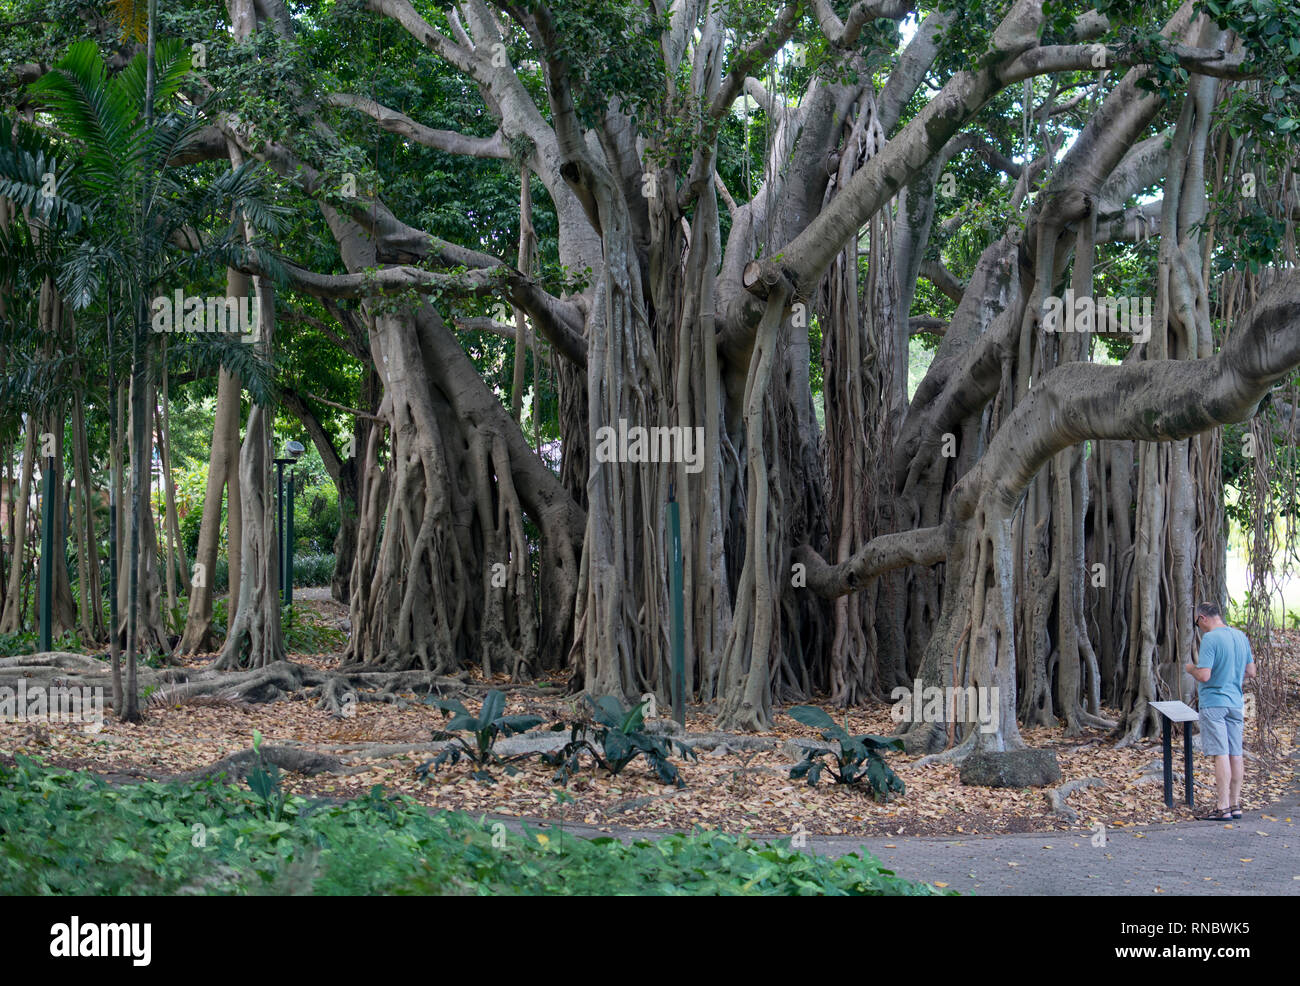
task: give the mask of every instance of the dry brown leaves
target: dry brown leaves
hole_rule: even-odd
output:
[[[367,769],[348,776],[285,777],[286,789],[308,796],[350,797],[380,784],[432,807],[613,826],[688,829],[694,826],[766,834],[959,835],[1062,830],[1086,831],[1097,821],[1118,828],[1190,819],[1187,808],[1165,809],[1159,773],[1152,782],[1138,783],[1145,769],[1160,761],[1158,742],[1117,750],[1100,732],[1067,739],[1060,729],[1035,728],[1022,731],[1026,744],[1056,751],[1064,781],[1087,777],[1102,778],[1106,786],[1081,789],[1069,797],[1079,821],[1071,825],[1050,813],[1043,791],[963,787],[952,765],[916,766],[916,758],[894,753],[887,757],[907,786],[906,795],[882,805],[859,790],[834,785],[827,774],[816,788],[787,779],[793,758],[780,750],[712,753],[701,751],[699,762],[680,764],[687,787],[679,792],[660,784],[638,760],[616,778],[591,769],[574,778],[566,789],[573,802],[559,805],[553,769],[533,760],[521,762],[516,777],[494,768],[495,784],[473,780],[466,764],[444,769],[429,783],[417,781],[414,769],[433,754],[417,752],[353,761]],[[292,743],[342,756],[350,743],[424,743],[445,720],[440,712],[419,703],[400,709],[387,704],[360,703],[353,718],[339,721],[306,700],[267,705],[150,707],[145,723],[132,725],[111,721],[96,735],[77,725],[54,724],[38,731],[32,724],[0,722],[0,748],[39,757],[49,763],[115,775],[163,777],[200,767],[250,746],[254,729],[270,744]],[[1281,756],[1271,761],[1247,758],[1246,807],[1259,809],[1278,799],[1293,778],[1291,754],[1300,734],[1300,632],[1280,633],[1277,652],[1287,663],[1291,705],[1279,735]],[[514,691],[508,693],[508,712],[534,712],[550,721],[572,717],[573,701]],[[848,712],[848,730],[886,735],[894,731],[887,704]],[[1211,761],[1198,755],[1195,766],[1198,804],[1206,804],[1214,791]],[[773,738],[817,737],[816,732],[779,713]],[[688,731],[711,732],[712,716],[702,712],[688,717]],[[1254,746],[1254,723],[1247,721],[1247,750]],[[478,700],[466,697],[465,704],[473,711]]]

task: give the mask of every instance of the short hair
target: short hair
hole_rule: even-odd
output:
[[[1196,616],[1197,620],[1204,618],[1222,618],[1222,612],[1218,604],[1205,602],[1200,604],[1196,608]]]

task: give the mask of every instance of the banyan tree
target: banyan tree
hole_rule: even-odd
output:
[[[307,321],[325,323],[331,341],[314,358],[357,361],[364,369],[346,437],[321,426],[326,407],[307,394],[283,398],[319,448],[347,503],[336,592],[351,609],[345,665],[383,672],[570,672],[574,690],[670,702],[669,498],[681,509],[687,697],[729,729],[768,729],[778,703],[818,697],[843,706],[885,699],[899,685],[980,686],[998,696],[997,729],[933,720],[905,729],[913,752],[1019,749],[1019,724],[1108,729],[1129,740],[1153,734],[1149,700],[1190,695],[1180,664],[1194,652],[1193,604],[1225,597],[1224,439],[1246,421],[1269,438],[1296,400],[1300,307],[1295,240],[1300,18],[1285,3],[1078,4],[806,0],[768,5],[688,0],[365,1],[289,7],[278,0],[228,0],[229,33],[211,41],[189,88],[196,102],[237,78],[242,94],[212,105],[205,157],[262,162],[313,237],[268,243],[283,262],[232,261],[231,280],[250,279],[276,326],[272,349]],[[212,442],[242,506],[241,638],[227,664],[277,661],[274,607],[257,602],[265,507],[267,438],[237,442],[239,387],[225,378]],[[447,221],[436,176],[477,170],[514,198],[511,233]],[[554,384],[558,459],[521,422],[526,373]],[[511,397],[504,401],[466,347],[475,330],[507,339],[514,357]],[[597,452],[600,442],[634,432],[700,440],[693,456]],[[198,648],[211,615],[192,599],[186,641]],[[328,33],[330,58],[300,55]]]

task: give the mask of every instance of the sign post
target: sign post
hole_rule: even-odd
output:
[[[1191,723],[1199,720],[1199,714],[1181,701],[1151,702],[1150,706],[1160,713],[1162,721],[1163,770],[1165,802],[1167,807],[1173,808],[1172,723],[1182,722],[1184,735],[1184,772],[1186,805],[1193,806],[1193,779],[1192,764]]]

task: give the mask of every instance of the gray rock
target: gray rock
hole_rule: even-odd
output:
[[[962,763],[959,774],[961,782],[966,785],[992,787],[1040,787],[1059,782],[1061,776],[1056,754],[1050,750],[1027,749],[1011,751],[971,753]]]

